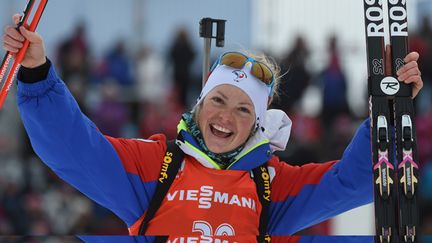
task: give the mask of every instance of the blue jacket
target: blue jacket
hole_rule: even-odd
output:
[[[155,189],[156,180],[146,180],[127,169],[113,143],[105,136],[99,132],[95,124],[84,115],[62,80],[57,75],[52,65],[46,79],[33,84],[18,82],[18,94],[17,98],[20,114],[34,150],[44,163],[52,169],[57,175],[96,202],[112,211],[130,227],[144,214]],[[372,202],[373,194],[369,120],[366,120],[359,128],[340,160],[331,164],[317,164],[304,167],[295,167],[285,164],[280,166],[290,175],[286,178],[294,178],[299,173],[298,181],[291,181],[302,185],[296,185],[296,193],[284,193],[284,187],[290,187],[290,180],[285,181],[274,179],[280,181],[277,188],[272,187],[272,193],[283,196],[271,202],[268,230],[271,235],[280,236],[287,236],[353,208]],[[308,177],[316,177],[308,183]]]

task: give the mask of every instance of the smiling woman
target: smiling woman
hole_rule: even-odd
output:
[[[197,112],[198,121],[198,126],[201,132],[205,142],[210,151],[217,153],[226,153],[235,149],[243,145],[252,132],[255,122],[255,113],[253,103],[247,94],[239,88],[225,84],[216,87],[205,97]]]
[[[279,66],[264,56],[248,55],[238,52],[228,52],[221,55],[213,66],[196,105],[190,112],[184,114],[183,118],[186,122],[187,128],[199,144],[201,150],[211,158],[220,168],[225,169],[234,163],[237,156],[244,150],[246,143],[262,125],[268,105],[272,99],[279,81],[278,75],[280,70]],[[288,139],[289,133],[284,135]]]
[[[373,200],[369,119],[362,124],[340,160],[319,164],[308,164],[301,167],[292,166],[279,160],[273,152],[285,150],[291,130],[291,121],[283,111],[266,109],[277,89],[278,68],[263,59],[237,52],[229,52],[222,55],[215,64],[193,110],[183,114],[178,126],[178,136],[174,143],[166,140],[165,134],[156,134],[147,139],[129,139],[106,136],[82,113],[77,103],[62,80],[57,75],[54,67],[46,56],[42,37],[21,27],[19,31],[13,26],[7,26],[2,44],[6,50],[15,54],[25,38],[31,42],[18,75],[18,97],[19,111],[35,152],[59,176],[98,203],[114,212],[126,223],[131,235],[145,234],[143,241],[152,243],[157,235],[159,240],[179,241],[220,240],[232,242],[267,242],[273,234],[275,242],[297,242],[298,238],[290,241],[290,235],[347,210],[369,203]],[[420,89],[422,82],[417,65],[418,55],[410,55],[405,59],[406,63],[400,74],[404,79],[414,83],[415,93]],[[164,192],[159,189],[166,178],[173,179]],[[154,206],[155,199],[159,198],[160,205]],[[13,21],[18,22],[19,16],[15,15]]]

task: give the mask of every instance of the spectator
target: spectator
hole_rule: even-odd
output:
[[[195,52],[191,43],[186,28],[181,28],[178,32],[170,48],[169,53],[169,58],[173,66],[173,75],[175,87],[175,90],[177,90],[180,104],[184,107],[188,106],[187,102],[188,100],[188,93],[191,89],[190,85],[192,84],[191,79],[191,66],[193,61],[195,57]]]
[[[276,100],[275,108],[283,109],[287,114],[291,115],[293,106],[297,105],[297,103],[303,95],[304,92],[310,83],[311,75],[306,67],[306,63],[309,56],[309,50],[306,41],[302,36],[298,36],[295,41],[293,47],[285,54],[280,62],[282,72],[283,71],[288,73],[281,77],[280,90],[280,94],[279,99]]]
[[[79,22],[71,36],[63,41],[59,46],[57,50],[57,58],[59,65],[59,70],[62,77],[68,79],[67,85],[69,86],[72,93],[75,97],[83,112],[88,113],[85,104],[85,100],[87,89],[87,85],[90,78],[90,67],[89,56],[90,50],[87,42],[85,22]]]
[[[105,80],[101,87],[102,93],[102,98],[98,105],[94,109],[91,113],[91,116],[98,127],[101,131],[111,136],[122,136],[122,131],[124,127],[129,120],[129,114],[128,107],[123,103],[119,101],[120,91],[119,87],[117,82],[113,80]]]
[[[137,75],[137,84],[139,99],[140,101],[146,103],[144,104],[153,103],[154,104],[164,102],[167,96],[170,85],[167,78],[165,74],[166,70],[165,71],[166,67],[164,62],[159,55],[149,47],[141,48],[138,54],[136,65]]]
[[[127,55],[126,50],[126,44],[123,40],[119,40],[103,59],[102,62],[98,68],[97,73],[100,80],[111,79],[115,80],[122,86],[130,86],[134,84],[134,80],[132,76],[132,66]]]
[[[342,70],[340,63],[340,59],[338,51],[337,42],[337,36],[333,36],[329,39],[328,48],[329,54],[329,58],[328,65],[324,69],[319,76],[319,81],[322,87],[322,94],[323,101],[321,116],[324,126],[326,130],[330,128],[334,119],[340,115],[345,114],[349,114],[349,108],[347,98],[347,83],[345,75]]]
[[[77,24],[72,35],[61,43],[57,51],[57,58],[59,65],[59,69],[62,77],[71,81],[71,76],[78,76],[82,79],[87,80],[89,73],[90,66],[89,59],[89,48],[87,42],[85,23],[81,22]]]

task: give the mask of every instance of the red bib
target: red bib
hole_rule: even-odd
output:
[[[204,167],[191,157],[186,156],[184,169],[177,176],[163,201],[161,206],[153,218],[149,223],[146,233],[147,235],[194,236],[211,236],[215,238],[219,236],[247,236],[254,240],[259,233],[258,229],[260,212],[262,208],[257,195],[256,186],[248,171],[224,170],[217,170]],[[181,238],[174,237],[170,237],[171,242],[177,238],[181,243]]]

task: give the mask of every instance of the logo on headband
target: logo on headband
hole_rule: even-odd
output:
[[[245,72],[241,70],[233,70],[235,71],[231,72],[237,76],[234,79],[234,81],[239,82],[243,79],[247,78],[247,76]]]

